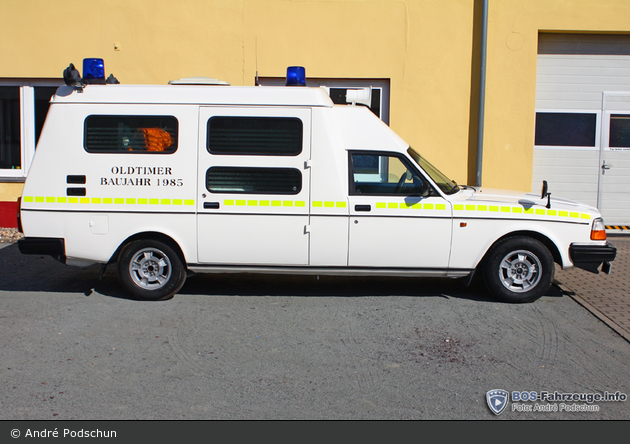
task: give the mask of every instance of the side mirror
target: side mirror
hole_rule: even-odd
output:
[[[547,196],[547,201],[546,208],[551,208],[550,199],[551,193],[548,192],[548,184],[546,180],[543,180],[543,182],[541,194],[541,199],[543,199]]]
[[[424,197],[428,197],[430,193],[430,187],[428,182],[426,181],[422,181],[421,186],[421,196]]]

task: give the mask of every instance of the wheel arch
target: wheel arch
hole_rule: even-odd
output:
[[[157,232],[143,232],[141,233],[137,233],[126,238],[118,247],[108,262],[109,265],[117,262],[120,255],[125,246],[132,242],[139,240],[156,240],[164,243],[173,249],[178,256],[185,269],[186,267],[186,261],[182,250],[179,244],[171,237],[163,233]]]
[[[520,230],[507,233],[495,240],[485,253],[481,261],[478,263],[477,268],[483,267],[495,246],[507,238],[520,236],[533,238],[543,243],[552,255],[554,262],[562,266],[563,265],[562,256],[556,244],[548,237],[544,234],[536,231],[524,230]]]

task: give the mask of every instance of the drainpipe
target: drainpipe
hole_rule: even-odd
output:
[[[477,149],[476,162],[476,186],[480,187],[482,183],[483,146],[484,126],[485,102],[486,67],[487,49],[487,36],[488,14],[488,0],[483,0],[482,7],[481,39],[480,62],[479,104],[478,113]]]

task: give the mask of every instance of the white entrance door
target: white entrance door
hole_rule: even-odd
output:
[[[613,226],[625,226],[630,225],[630,93],[612,92],[604,92],[602,106],[602,122],[600,152],[598,198],[598,207],[602,213],[606,225]]]

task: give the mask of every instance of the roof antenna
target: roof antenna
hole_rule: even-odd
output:
[[[257,37],[256,35],[255,46],[255,57],[256,71],[255,86],[260,86],[259,82],[257,64]]]

